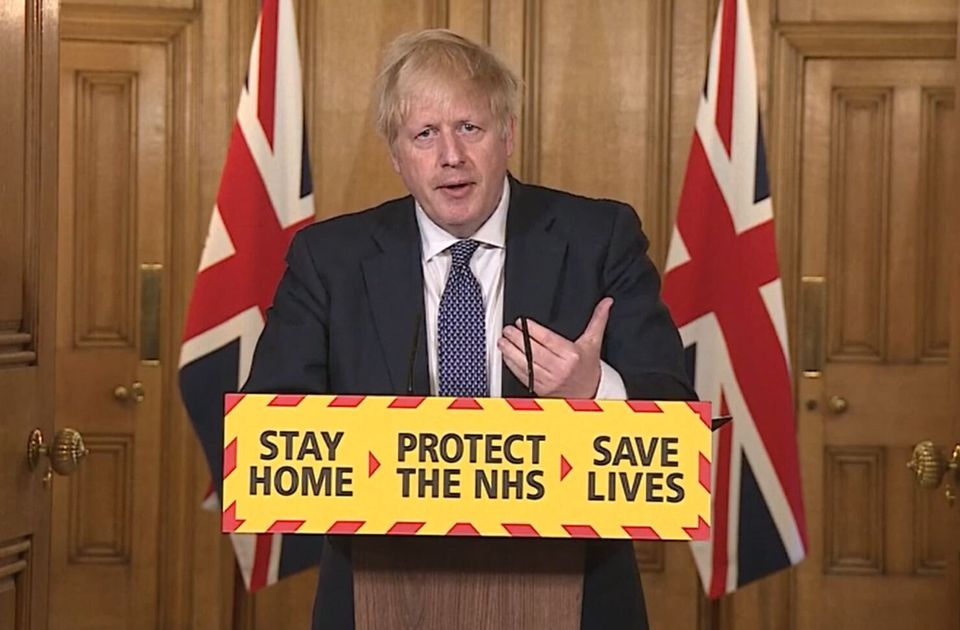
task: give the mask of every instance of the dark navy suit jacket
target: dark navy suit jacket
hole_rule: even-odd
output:
[[[309,226],[296,234],[287,255],[288,265],[268,314],[244,391],[271,393],[404,394],[407,390],[414,339],[420,339],[413,364],[414,393],[429,395],[426,338],[422,323],[423,285],[419,234],[412,197],[407,196],[355,214],[342,216]],[[602,348],[602,358],[620,373],[630,399],[695,399],[685,374],[681,344],[676,328],[659,297],[660,279],[646,252],[648,243],[633,209],[616,201],[589,199],[512,180],[507,222],[503,318],[508,324],[524,314],[571,340],[581,335],[598,301],[607,295],[615,298]],[[599,542],[586,548],[582,625],[583,630],[647,628],[645,606],[630,542]],[[323,551],[313,625],[314,629],[344,630],[353,628],[353,600],[349,537],[327,537]],[[502,396],[527,396],[525,387],[503,366]]]

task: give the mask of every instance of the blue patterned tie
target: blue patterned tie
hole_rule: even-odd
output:
[[[438,348],[439,396],[484,397],[488,395],[488,382],[486,366],[485,312],[480,284],[470,270],[469,261],[480,244],[472,240],[461,240],[450,247],[452,262],[446,285],[440,300],[438,319]]]

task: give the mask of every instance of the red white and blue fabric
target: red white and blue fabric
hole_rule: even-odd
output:
[[[304,120],[302,82],[294,13],[291,0],[264,0],[252,47],[247,77],[241,95],[213,212],[186,319],[181,349],[179,378],[181,394],[209,464],[214,488],[220,485],[222,474],[223,393],[237,391],[247,379],[254,349],[284,266],[284,256],[295,231],[314,220],[313,194]],[[275,535],[230,535],[247,589],[254,592],[319,560],[318,538]],[[204,503],[220,506],[215,494]]]
[[[732,592],[740,586],[800,562],[806,554],[807,538],[801,490],[784,305],[776,252],[775,233],[760,118],[754,55],[746,0],[723,0],[719,12],[665,273],[663,295],[683,338],[690,375],[701,399],[712,401],[716,413],[733,415],[733,421],[715,434],[712,472],[713,511],[710,541],[692,543],[692,550],[705,591],[713,598]]]

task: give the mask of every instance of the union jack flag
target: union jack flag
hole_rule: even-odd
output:
[[[265,316],[284,268],[284,256],[294,233],[314,219],[313,194],[303,112],[302,80],[292,0],[264,0],[251,50],[247,77],[241,94],[218,191],[187,315],[181,350],[179,378],[181,394],[209,464],[215,488],[222,479],[222,428],[224,392],[236,392],[247,379],[255,346],[264,325]],[[319,538],[276,535],[230,535],[247,590],[256,591],[319,560]],[[205,504],[219,505],[214,488]]]
[[[775,234],[759,108],[753,47],[746,0],[722,0],[714,32],[708,68],[666,266],[663,296],[680,330],[686,353],[688,370],[701,399],[712,401],[721,414],[732,414],[733,421],[714,435],[712,528],[710,541],[692,543],[693,554],[704,588],[711,598],[732,592],[740,586],[803,560],[807,543],[800,482],[784,303],[776,253]]]

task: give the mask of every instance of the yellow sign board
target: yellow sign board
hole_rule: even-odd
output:
[[[709,403],[429,397],[228,394],[225,399],[223,532],[245,533],[283,532],[290,533],[518,536],[700,540],[708,538],[710,523],[710,466],[712,447]]]

